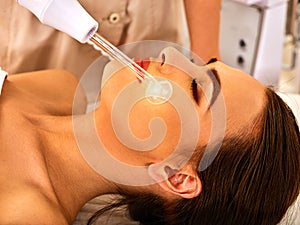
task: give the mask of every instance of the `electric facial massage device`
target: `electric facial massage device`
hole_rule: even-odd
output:
[[[139,81],[147,85],[145,96],[152,104],[161,104],[169,100],[172,95],[173,89],[171,83],[167,80],[163,79],[157,80],[150,74],[131,59],[107,40],[97,33],[98,27],[98,22],[87,13],[77,0],[17,0],[18,3],[26,8],[34,14],[41,22],[67,34],[82,43],[87,43],[92,45],[97,50],[101,51],[103,55],[107,56],[111,59],[115,59],[132,70]]]

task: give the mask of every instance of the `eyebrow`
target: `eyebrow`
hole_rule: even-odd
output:
[[[220,77],[217,70],[214,68],[211,69],[206,72],[212,81],[213,83],[213,93],[212,98],[210,102],[210,106],[214,103],[221,90],[221,86]],[[207,63],[206,65],[213,63],[218,61],[217,58],[211,58]]]
[[[214,68],[209,70],[213,72],[212,73],[219,86],[221,86],[220,78],[218,73],[216,69]],[[210,64],[218,61],[217,58],[212,58],[205,64],[208,65]],[[208,74],[211,78],[211,74],[209,73]]]
[[[210,102],[210,106],[213,105],[221,90],[221,84],[219,75],[216,69],[214,68],[212,69],[211,70],[212,73],[209,74],[213,74],[213,75],[215,79],[212,78],[213,86],[213,93],[212,98]]]
[[[210,71],[212,72],[213,76],[220,87],[221,87],[220,77],[217,70],[214,68],[213,67]],[[211,78],[211,73],[210,76]]]
[[[218,61],[217,58],[212,58],[205,64],[207,65]]]

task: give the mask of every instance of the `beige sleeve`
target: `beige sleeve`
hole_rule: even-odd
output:
[[[36,17],[27,10],[12,0],[0,0],[0,42],[0,66],[11,74],[16,73],[46,69],[65,69],[80,77],[91,63],[100,56],[100,53],[94,50],[91,46],[82,44],[66,35],[40,23]],[[115,45],[141,40],[150,39],[155,39],[179,42],[179,29],[178,23],[180,10],[178,6],[182,0],[149,0],[145,1],[135,0],[112,0],[106,1],[82,0],[80,1],[85,8],[99,23],[99,32]]]

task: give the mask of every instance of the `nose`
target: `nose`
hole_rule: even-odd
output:
[[[160,60],[164,60],[163,68],[166,64],[166,68],[169,68],[168,67],[168,65],[178,69],[184,72],[193,78],[198,78],[201,73],[203,78],[203,71],[201,70],[206,69],[202,66],[205,64],[199,65],[197,65],[192,62],[191,62],[190,58],[185,55],[188,54],[192,54],[191,52],[189,53],[181,52],[178,50],[172,47],[168,47],[164,49],[160,52],[159,58]],[[163,72],[167,73],[170,71],[167,69]],[[172,69],[169,70],[172,71]]]
[[[164,49],[163,49],[160,54],[159,57],[160,60],[162,60],[162,64],[166,64],[174,66],[179,68],[183,68],[190,67],[192,63],[191,62],[183,53],[176,49],[172,47],[168,47]]]
[[[190,68],[192,63],[190,61],[184,54],[175,48],[173,47],[165,47],[160,53],[158,57],[158,64],[159,72],[166,75],[172,75],[172,73],[178,69],[182,71],[189,72],[189,68]]]

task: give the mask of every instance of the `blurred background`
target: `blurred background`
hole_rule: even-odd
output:
[[[300,30],[300,5],[298,0],[222,0],[221,19],[220,46],[222,61],[228,64],[251,74],[265,84],[273,86],[281,92],[300,93],[300,59],[299,52]]]

